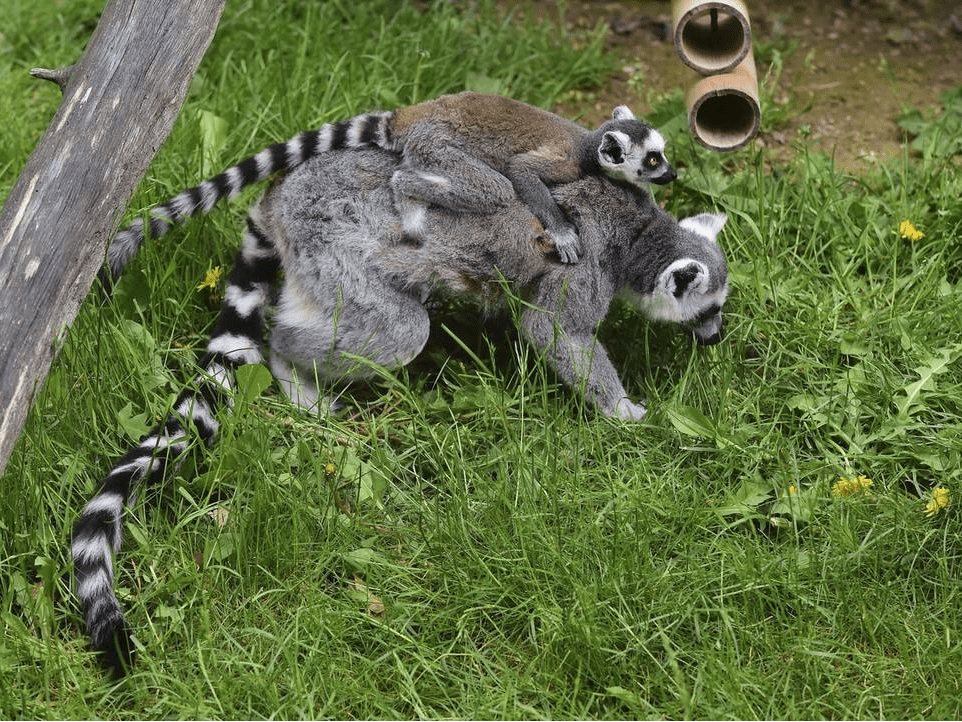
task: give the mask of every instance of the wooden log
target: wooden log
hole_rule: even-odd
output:
[[[80,307],[104,258],[105,249],[133,192],[177,116],[194,73],[213,37],[225,0],[112,0],[104,11],[80,62],[62,71],[33,71],[36,75],[57,81],[65,92],[62,103],[9,196],[0,215],[0,411],[0,474],[23,426],[31,400],[45,378],[56,349]]]

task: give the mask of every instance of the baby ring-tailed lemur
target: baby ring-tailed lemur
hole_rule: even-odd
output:
[[[489,305],[499,302],[506,281],[526,300],[520,321],[525,338],[539,350],[571,389],[583,389],[590,403],[603,415],[632,420],[644,417],[644,407],[630,400],[595,331],[617,293],[635,301],[649,318],[682,323],[703,343],[717,343],[721,334],[721,310],[728,293],[726,262],[715,240],[725,222],[725,215],[702,214],[677,222],[647,195],[600,176],[588,176],[554,188],[554,198],[575,224],[585,245],[579,265],[554,264],[537,249],[545,230],[526,205],[517,200],[487,216],[432,207],[424,215],[421,243],[406,242],[390,182],[400,162],[396,154],[374,150],[328,152],[302,165],[264,195],[248,218],[247,232],[225,290],[223,308],[200,364],[205,372],[174,401],[173,414],[119,460],[75,525],[72,548],[78,593],[94,648],[103,651],[111,667],[121,674],[131,661],[132,647],[128,629],[113,589],[113,556],[120,548],[123,509],[139,484],[160,480],[188,448],[192,428],[210,445],[218,432],[217,410],[229,410],[233,367],[262,361],[265,309],[282,268],[283,283],[270,338],[271,365],[281,385],[299,405],[325,411],[337,402],[324,393],[372,372],[358,357],[390,368],[409,363],[427,343],[430,321],[428,298],[434,290],[468,294]]]
[[[464,92],[387,112],[367,113],[302,133],[285,142],[276,144],[150,210],[149,229],[154,238],[166,233],[171,224],[199,212],[208,212],[217,202],[279,171],[292,169],[312,157],[327,150],[380,148],[402,153],[405,163],[394,172],[393,187],[398,194],[406,231],[417,237],[425,204],[433,203],[454,210],[485,213],[500,209],[517,197],[527,204],[543,224],[549,236],[546,251],[554,250],[564,263],[577,262],[579,251],[578,237],[551,197],[546,185],[567,182],[597,172],[634,185],[669,183],[677,176],[664,154],[665,141],[659,132],[640,120],[625,106],[615,107],[612,118],[593,132],[552,113],[502,96]],[[108,254],[111,277],[117,276],[144,240],[143,220],[137,219],[115,237]]]

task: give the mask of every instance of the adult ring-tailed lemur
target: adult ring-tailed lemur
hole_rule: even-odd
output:
[[[643,418],[645,407],[630,400],[595,331],[616,293],[634,300],[649,318],[682,323],[703,343],[715,343],[721,337],[721,310],[728,293],[726,262],[715,240],[726,220],[723,215],[703,214],[678,222],[652,202],[648,194],[602,174],[584,176],[552,188],[552,198],[576,227],[583,246],[579,264],[558,264],[542,252],[546,230],[529,206],[516,198],[497,211],[472,212],[436,204],[425,209],[416,243],[404,232],[402,212],[396,205],[395,177],[406,161],[397,153],[376,149],[323,152],[303,163],[266,194],[250,214],[244,240],[226,288],[223,307],[200,365],[204,373],[176,400],[171,416],[120,459],[75,524],[73,546],[77,589],[93,644],[120,673],[132,659],[131,637],[113,589],[113,556],[120,548],[123,509],[142,482],[162,479],[191,443],[193,429],[205,443],[213,443],[219,427],[216,413],[229,410],[233,368],[263,360],[264,315],[281,270],[285,272],[270,337],[270,363],[280,384],[299,405],[324,412],[338,403],[328,390],[371,371],[358,357],[386,366],[406,365],[425,345],[431,316],[424,299],[436,292],[466,293],[495,306],[506,280],[526,301],[520,320],[523,333],[572,389],[582,390],[599,413],[630,420]]]
[[[188,447],[191,428],[209,445],[218,431],[217,411],[228,410],[233,367],[262,360],[265,308],[281,268],[285,272],[270,339],[270,363],[281,385],[298,404],[324,412],[337,402],[326,392],[371,371],[357,356],[388,367],[406,364],[420,352],[428,336],[430,313],[424,302],[428,291],[470,294],[494,305],[506,280],[526,301],[520,320],[523,333],[572,389],[583,389],[589,402],[602,414],[630,420],[643,418],[645,408],[630,400],[595,331],[617,293],[634,300],[649,318],[681,323],[705,344],[720,340],[721,310],[728,293],[726,263],[715,239],[725,222],[723,215],[703,214],[677,222],[647,195],[600,176],[585,177],[554,188],[552,197],[574,222],[583,241],[582,261],[574,266],[553,262],[537,249],[544,229],[527,206],[517,200],[494,214],[475,214],[434,207],[425,214],[422,241],[410,244],[402,232],[390,182],[400,159],[393,153],[375,150],[328,152],[304,164],[264,196],[251,213],[243,243],[225,291],[222,311],[200,363],[204,370],[191,389],[180,394],[170,418],[121,458],[76,523],[73,540],[76,586],[93,643],[120,672],[132,659],[129,633],[113,589],[112,555],[119,551],[123,510],[139,483],[162,479],[166,470]]]

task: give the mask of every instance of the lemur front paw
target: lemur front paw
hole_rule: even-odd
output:
[[[582,250],[580,239],[572,226],[566,226],[561,228],[548,231],[551,242],[562,263],[569,264],[578,263]]]
[[[616,404],[611,413],[611,416],[631,421],[639,421],[646,415],[647,411],[645,407],[639,404],[636,404],[626,397],[622,397]]]

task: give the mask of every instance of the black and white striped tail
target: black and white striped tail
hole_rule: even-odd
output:
[[[200,363],[204,371],[195,381],[193,387],[182,392],[175,402],[174,412],[163,425],[154,430],[123,456],[103,481],[101,490],[86,506],[74,528],[72,545],[77,595],[82,604],[93,649],[103,652],[105,663],[120,677],[133,661],[133,648],[129,631],[113,589],[113,555],[120,551],[123,507],[134,498],[138,484],[160,481],[169,467],[175,467],[193,439],[192,430],[208,445],[212,444],[220,426],[215,416],[219,409],[231,406],[232,370],[239,365],[262,362],[263,320],[272,285],[278,276],[280,261],[275,248],[257,225],[257,209],[248,219],[248,230],[226,287],[223,308]]]
[[[303,132],[285,142],[277,143],[246,159],[199,185],[181,193],[165,203],[150,210],[148,223],[150,236],[156,238],[165,234],[171,226],[199,213],[207,214],[221,199],[233,197],[243,189],[278,172],[291,170],[310,158],[326,151],[350,148],[391,147],[390,112],[363,114],[350,119],[324,125],[320,129]],[[116,235],[108,251],[109,275],[101,274],[101,279],[108,288],[118,276],[145,240],[144,219],[137,219]]]

